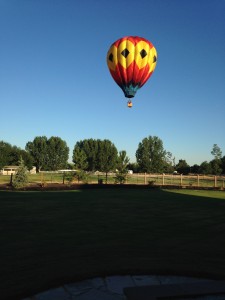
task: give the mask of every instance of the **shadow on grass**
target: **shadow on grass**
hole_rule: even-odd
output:
[[[201,196],[186,195],[158,189],[112,188],[106,189],[85,189],[81,191],[41,192],[0,192],[0,240],[1,244],[0,251],[0,287],[2,299],[17,299],[65,283],[92,277],[119,274],[157,274],[195,276],[213,278],[225,278],[225,224],[224,219],[225,203],[223,199],[213,198],[213,191]],[[211,193],[211,199],[207,196]]]

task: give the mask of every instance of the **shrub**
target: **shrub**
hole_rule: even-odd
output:
[[[117,183],[124,184],[126,180],[126,174],[121,173],[117,173],[115,177],[115,181],[116,185]]]
[[[68,184],[71,184],[73,182],[74,178],[74,172],[66,172],[64,175],[64,179],[66,180]]]
[[[155,180],[151,180],[149,181],[148,182],[149,187],[150,186],[154,186],[156,181]]]
[[[78,182],[82,181],[84,183],[88,183],[89,176],[88,175],[85,171],[81,170],[77,171],[76,170],[75,177],[77,178]]]
[[[12,182],[12,186],[14,189],[18,189],[22,188],[26,186],[28,182],[27,168],[25,167],[23,159],[21,158],[19,162],[19,167],[16,173]]]

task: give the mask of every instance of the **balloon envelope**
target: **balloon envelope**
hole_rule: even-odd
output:
[[[157,52],[155,48],[152,43],[145,39],[140,37],[134,36],[129,36],[119,39],[113,43],[108,51],[107,56],[107,64],[112,77],[119,86],[123,90],[125,97],[130,98],[134,97],[137,90],[145,84],[152,74],[156,66],[157,58]]]

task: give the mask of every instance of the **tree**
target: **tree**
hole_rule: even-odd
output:
[[[31,156],[27,151],[23,150],[16,146],[12,146],[12,145],[3,141],[0,141],[0,169],[7,165],[18,165],[18,161],[19,163],[21,156],[23,160],[25,165],[28,169],[28,170],[32,169],[33,164],[33,160]]]
[[[77,163],[78,155],[82,155],[82,157],[79,157],[79,164],[81,163],[80,160],[80,159],[84,159],[85,156],[86,158],[87,166],[83,166],[82,169],[86,169],[88,171],[96,171],[97,169],[97,160],[98,154],[99,140],[90,139],[86,139],[84,140],[78,141],[75,146],[73,152],[73,161],[75,164]]]
[[[222,152],[220,148],[217,144],[214,144],[212,149],[211,154],[215,157],[213,158],[215,159],[210,162],[212,170],[212,173],[216,175],[220,175],[222,172],[222,162],[221,160],[222,156]]]
[[[79,147],[79,144],[75,145],[73,152],[73,161],[76,169],[81,170],[86,170],[88,168],[88,164],[87,157],[84,151],[84,150]]]
[[[117,167],[118,172],[123,174],[127,173],[129,161],[129,158],[128,158],[125,150],[121,150],[123,151],[119,151],[118,155],[116,169]]]
[[[26,145],[26,149],[31,155],[33,159],[37,171],[38,173],[41,169],[48,170],[52,170],[54,171],[61,168],[65,168],[67,165],[68,158],[69,154],[69,149],[65,141],[58,137],[50,137],[48,140],[46,136],[39,136],[34,138],[33,142],[28,142]]]
[[[177,165],[176,166],[176,171],[177,169],[178,173],[183,174],[188,174],[190,171],[190,167],[187,163],[186,160],[180,159]]]
[[[25,167],[24,162],[21,156],[19,163],[19,167],[16,173],[12,182],[12,184],[13,188],[17,189],[25,187],[28,182],[27,168]]]
[[[118,155],[116,169],[117,167],[116,178],[116,184],[117,182],[121,183],[124,183],[126,179],[126,176],[128,169],[129,158],[127,157],[126,152],[125,150],[121,151],[120,151]]]
[[[9,165],[10,165],[10,156],[12,148],[11,144],[8,143],[3,141],[0,141],[0,168],[1,170],[4,166]]]
[[[85,170],[93,172],[94,171],[101,171],[107,173],[115,168],[117,157],[117,150],[113,143],[109,140],[91,139],[86,139],[78,142],[76,144],[73,151],[73,161],[76,165],[78,162],[81,167],[81,160],[83,165],[82,166]],[[86,165],[87,162],[87,167]]]
[[[24,162],[24,165],[28,168],[26,169],[31,170],[33,168],[34,164],[33,158],[32,157],[29,152],[28,152],[25,150],[21,149],[20,152],[20,154]]]
[[[208,174],[212,174],[212,169],[211,164],[206,161],[205,161],[201,163],[199,167],[199,173],[202,174],[206,174],[204,175]]]
[[[173,157],[171,152],[166,152],[165,158],[164,167],[163,171],[166,173],[173,173],[174,171],[174,164],[173,166],[174,161],[174,157]]]
[[[46,166],[47,150],[47,137],[45,136],[39,136],[34,138],[33,142],[28,142],[26,145],[25,149],[29,152],[33,159],[36,170],[38,172],[43,168]]]
[[[88,165],[88,170],[90,171],[94,171],[98,170],[98,161],[99,147],[99,143],[102,141],[100,140],[91,139],[87,139],[83,141],[83,150],[84,150],[87,157]]]
[[[190,172],[194,174],[196,174],[200,173],[200,166],[196,164],[194,164],[194,165],[190,167]]]
[[[220,148],[217,144],[214,144],[212,149],[211,153],[214,157],[214,159],[219,160],[222,158],[222,152]]]
[[[46,168],[47,170],[56,171],[56,170],[66,168],[68,159],[69,157],[69,149],[67,146],[66,142],[61,139],[60,137],[55,137],[53,136],[47,140],[47,149],[46,164]]]
[[[129,169],[127,170],[132,170],[134,174],[135,173],[138,173],[139,171],[139,166],[136,162],[134,163],[129,163],[127,167]]]
[[[222,163],[221,159],[215,159],[211,161],[210,162],[212,172],[211,173],[215,175],[219,175],[221,174],[223,170],[222,169]]]
[[[152,172],[156,173],[163,172],[165,164],[165,160],[166,152],[163,147],[163,143],[162,140],[155,136],[148,136],[150,137],[145,138],[139,143],[138,148],[136,152],[136,159],[141,171],[144,172],[150,173]]]
[[[221,163],[222,173],[225,174],[225,157],[224,155],[221,159]]]
[[[115,170],[116,166],[117,158],[117,154],[118,152],[114,144],[110,141],[105,139],[106,140],[98,140],[98,153],[97,162],[98,170],[106,173],[106,184],[107,182],[107,176],[109,172]]]
[[[31,170],[33,166],[33,159],[29,152],[26,151],[15,146],[13,146],[11,150],[10,157],[10,161],[9,165],[18,165],[18,163],[22,157],[22,159],[24,164],[27,168],[29,170]]]

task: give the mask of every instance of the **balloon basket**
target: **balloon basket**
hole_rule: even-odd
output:
[[[131,101],[128,101],[127,103],[127,107],[130,108],[132,108],[133,105]]]

